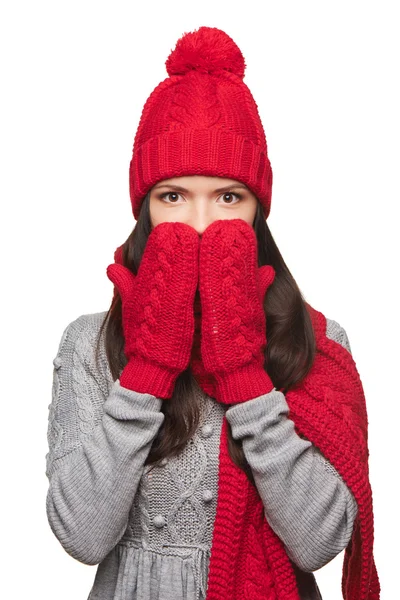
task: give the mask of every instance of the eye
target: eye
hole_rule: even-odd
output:
[[[160,200],[161,199],[166,200],[167,197],[170,196],[179,196],[179,194],[175,192],[166,192],[159,195]],[[176,203],[176,201],[174,199],[172,203]]]
[[[222,195],[222,196],[224,199],[228,196],[235,196],[238,200],[239,203],[242,198],[242,195],[235,193],[231,192],[227,192]],[[227,204],[233,204],[232,202],[228,202]],[[236,204],[237,202],[233,203]]]

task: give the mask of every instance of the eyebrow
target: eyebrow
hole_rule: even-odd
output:
[[[162,185],[157,185],[152,189],[166,188],[173,189],[184,192],[188,192],[189,190],[181,186],[173,184],[160,184]],[[247,190],[247,187],[245,185],[238,183],[234,183],[214,190],[216,192],[223,192],[229,190],[233,188],[242,188]]]

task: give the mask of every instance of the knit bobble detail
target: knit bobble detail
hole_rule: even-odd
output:
[[[192,32],[186,33],[177,41],[175,48],[170,54],[165,63],[167,71],[170,76],[177,75],[183,75],[192,70],[210,74],[215,74],[227,71],[234,74],[243,80],[246,66],[244,58],[239,48],[230,36],[220,29],[213,27],[204,27],[204,26]]]

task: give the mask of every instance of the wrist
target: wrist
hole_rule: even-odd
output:
[[[251,363],[241,368],[231,372],[219,373],[214,374],[216,385],[215,396],[218,402],[228,404],[234,404],[255,398],[270,392],[274,389],[274,385],[268,374],[259,363]]]
[[[175,369],[171,369],[149,361],[139,356],[132,356],[124,368],[120,376],[120,385],[128,389],[141,393],[147,393],[163,399],[167,399],[171,397],[175,386],[176,380],[181,371]]]

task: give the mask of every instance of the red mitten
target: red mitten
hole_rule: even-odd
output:
[[[228,404],[239,403],[270,392],[275,387],[264,369],[264,354],[266,346],[266,321],[263,306],[263,300],[267,289],[273,282],[275,275],[273,267],[269,265],[258,268],[257,255],[257,240],[254,230],[242,219],[214,221],[204,232],[200,244],[199,271],[199,286],[202,312],[201,349],[202,361],[207,372],[215,377],[215,397],[217,401]]]
[[[125,266],[118,264],[112,264],[107,267],[107,275],[117,288],[122,300],[122,322],[125,341],[124,351],[128,361],[120,377],[121,386],[142,393],[148,393],[164,399],[171,397],[177,377],[188,367],[190,358],[194,332],[194,299],[198,281],[198,268],[199,236],[193,228],[185,224],[177,222],[165,222],[156,226],[149,235],[140,265],[136,276]]]
[[[215,398],[215,382],[214,377],[205,370],[202,360],[201,353],[201,324],[202,320],[201,315],[201,306],[200,295],[196,292],[194,305],[195,323],[195,329],[190,366],[194,377],[201,388],[205,393],[211,397]]]

